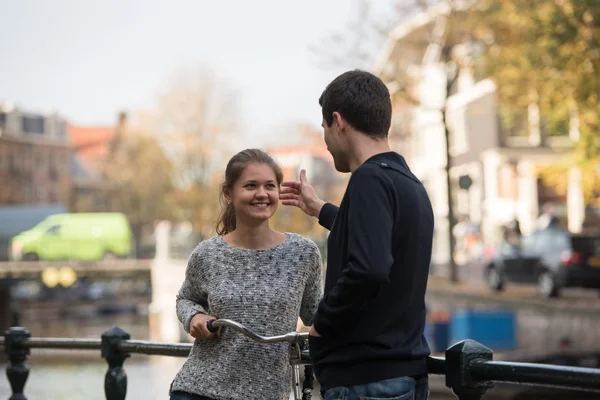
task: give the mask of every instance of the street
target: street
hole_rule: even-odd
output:
[[[500,292],[493,292],[488,287],[485,278],[485,264],[482,262],[472,262],[458,267],[458,272],[459,282],[455,284],[449,282],[448,277],[449,275],[447,266],[443,265],[439,265],[434,267],[430,276],[429,283],[429,288],[442,288],[455,290],[460,293],[482,296],[488,296],[495,299],[502,299],[523,300],[538,302],[546,302],[550,301],[552,305],[559,307],[563,306],[567,304],[575,307],[579,306],[587,308],[600,310],[600,304],[599,291],[591,289],[569,288],[561,289],[560,297],[551,299],[546,299],[539,295],[534,285],[522,285],[511,283],[507,284],[506,288]]]

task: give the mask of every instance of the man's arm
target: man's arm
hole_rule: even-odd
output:
[[[307,182],[305,170],[301,170],[299,181],[286,181],[281,183],[282,188],[280,191],[280,199],[283,205],[294,206],[299,208],[308,215],[319,219],[320,226],[321,225],[330,231],[339,207],[337,207],[320,199],[317,195],[313,187]]]
[[[330,203],[325,203],[322,207],[318,216],[318,220],[319,224],[330,231],[338,211],[340,208]]]
[[[382,173],[376,173],[372,168],[354,173],[349,186],[348,245],[348,265],[343,269],[342,276],[325,296],[321,302],[314,320],[314,328],[319,335],[332,336],[339,334],[353,323],[358,323],[357,316],[364,305],[377,295],[380,286],[387,282],[393,262],[392,249],[392,236],[394,212],[393,207],[393,195],[389,184]]]

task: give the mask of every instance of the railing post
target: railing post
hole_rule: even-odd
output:
[[[6,372],[8,379],[12,389],[12,394],[9,400],[27,400],[23,392],[29,373],[29,368],[24,364],[30,352],[29,348],[24,346],[24,342],[32,335],[24,328],[20,327],[10,327],[5,333],[5,350],[10,362]]]
[[[105,331],[101,336],[102,346],[101,350],[102,356],[107,362],[109,367],[105,377],[105,394],[107,400],[125,400],[127,389],[127,377],[123,368],[123,364],[130,354],[119,350],[118,346],[121,341],[130,339],[130,334],[119,327],[115,326]]]
[[[446,385],[452,390],[459,400],[481,400],[489,388],[493,388],[493,383],[489,382],[479,382],[473,378],[470,372],[470,365],[474,360],[489,361],[493,360],[493,354],[492,350],[473,340],[468,339],[455,344],[446,350]]]

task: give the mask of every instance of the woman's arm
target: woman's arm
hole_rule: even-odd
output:
[[[198,314],[208,314],[207,292],[203,290],[200,273],[202,268],[201,261],[195,250],[190,257],[186,270],[185,279],[176,297],[176,310],[178,318],[181,322],[186,332],[190,334],[190,323],[193,317]]]
[[[304,325],[309,326],[311,325],[319,303],[323,295],[322,280],[322,260],[320,252],[317,246],[313,243],[310,247],[309,268],[309,274],[304,291],[300,311],[300,317]]]

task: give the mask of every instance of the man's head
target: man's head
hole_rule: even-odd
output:
[[[553,215],[555,211],[555,208],[553,203],[551,202],[547,202],[543,204],[543,213]]]
[[[349,135],[358,133],[374,140],[386,140],[390,128],[392,109],[389,91],[383,82],[377,77],[369,72],[358,70],[352,70],[344,73],[336,78],[328,85],[319,98],[319,103],[322,108],[324,135],[328,150],[332,154],[336,168],[339,172],[349,172],[349,161],[351,150],[349,143]]]

